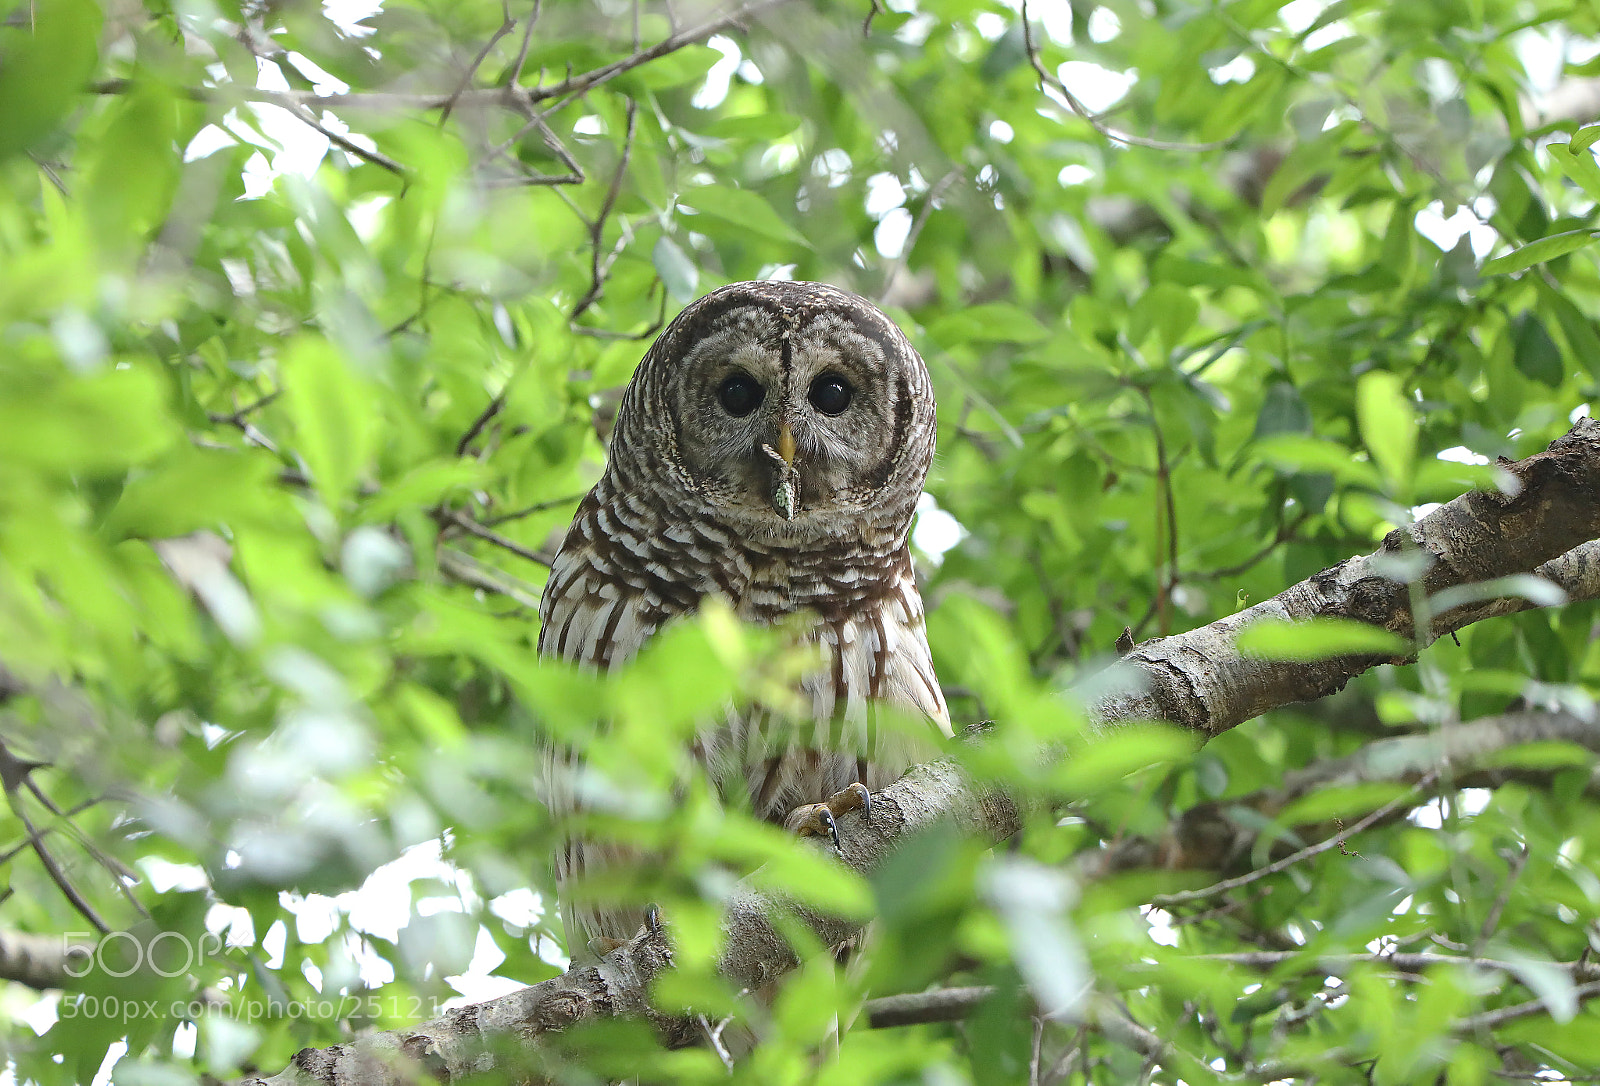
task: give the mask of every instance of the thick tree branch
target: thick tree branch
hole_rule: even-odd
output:
[[[1168,719],[1211,736],[1276,706],[1322,696],[1387,658],[1367,656],[1295,664],[1245,657],[1234,645],[1238,632],[1253,621],[1331,616],[1353,617],[1413,637],[1412,588],[1388,575],[1401,555],[1419,554],[1426,565],[1417,586],[1426,598],[1448,589],[1531,570],[1547,562],[1574,588],[1590,581],[1595,557],[1583,545],[1600,535],[1600,423],[1584,419],[1546,452],[1504,467],[1521,485],[1515,496],[1479,491],[1454,500],[1406,530],[1391,533],[1378,553],[1348,560],[1246,611],[1191,632],[1155,640],[1135,649],[1123,663],[1147,681],[1141,690],[1131,684],[1092,707],[1101,725],[1148,718]],[[459,1010],[413,1029],[374,1034],[353,1043],[298,1054],[290,1068],[269,1082],[393,1083],[410,1073],[392,1065],[397,1054],[416,1058],[441,1082],[494,1067],[490,1037],[512,1038],[525,1053],[537,1052],[539,1036],[589,1018],[622,1014],[653,1016],[646,997],[651,981],[673,963],[666,933],[646,930],[599,962],[494,1001]],[[847,862],[861,872],[874,868],[902,837],[950,821],[975,838],[997,843],[1021,829],[1022,813],[1011,800],[975,786],[953,762],[921,765],[875,796],[871,824],[851,815],[840,826]],[[859,927],[851,922],[813,916],[748,891],[735,898],[725,917],[726,945],[719,967],[734,984],[753,989],[791,969],[797,959],[770,917],[787,912],[812,924],[823,943],[837,944]],[[1505,608],[1458,607],[1434,618],[1428,633],[1435,637]],[[1161,1048],[1154,1035],[1128,1039]]]
[[[66,968],[71,961],[93,948],[71,943],[60,936],[49,936],[11,931],[0,931],[0,980],[13,981],[38,990],[70,987],[72,979]]]
[[[1449,502],[1409,528],[1392,531],[1376,553],[1344,561],[1253,607],[1188,633],[1147,641],[1123,659],[1136,680],[1092,706],[1093,716],[1106,723],[1140,719],[1166,720],[1213,737],[1276,706],[1318,699],[1342,688],[1350,679],[1389,658],[1361,654],[1304,662],[1247,656],[1236,648],[1237,634],[1255,622],[1332,617],[1356,619],[1425,644],[1480,617],[1520,609],[1519,601],[1461,606],[1435,616],[1426,630],[1416,630],[1412,612],[1412,589],[1429,599],[1444,591],[1528,571],[1555,559],[1577,587],[1594,581],[1594,551],[1569,557],[1567,553],[1600,536],[1600,422],[1584,418],[1545,452],[1502,467],[1516,480],[1516,494],[1477,490]],[[1395,576],[1409,558],[1424,567],[1414,585]]]

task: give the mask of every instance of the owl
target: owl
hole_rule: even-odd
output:
[[[867,807],[869,795],[930,755],[952,728],[932,663],[907,538],[935,445],[935,401],[925,364],[897,326],[862,297],[821,283],[739,282],[716,290],[686,307],[647,351],[622,398],[603,476],[579,506],[554,563],[540,605],[539,653],[603,671],[621,665],[663,626],[718,596],[747,623],[796,623],[819,648],[822,663],[800,680],[798,694],[809,724],[779,728],[759,707],[733,711],[700,729],[692,750],[725,800],[801,833],[828,833],[842,813]],[[640,910],[571,900],[564,887],[626,857],[617,845],[572,838],[554,857],[570,951],[615,945],[635,934],[643,918]],[[546,751],[547,801],[557,818],[575,811],[576,754],[553,747]],[[876,725],[879,705],[928,721],[926,737]]]

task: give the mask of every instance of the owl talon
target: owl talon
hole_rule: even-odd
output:
[[[864,784],[857,782],[838,792],[823,803],[805,805],[794,810],[785,821],[786,828],[800,836],[828,836],[836,852],[843,856],[843,851],[838,829],[838,818],[852,811],[861,811],[864,819],[871,819],[871,794]]]
[[[792,811],[785,821],[786,828],[798,836],[805,837],[828,836],[836,851],[841,851],[836,819],[826,803],[805,805]]]
[[[857,810],[861,811],[864,820],[870,821],[872,805],[871,794],[864,784],[856,781],[827,800],[827,806],[836,816]]]

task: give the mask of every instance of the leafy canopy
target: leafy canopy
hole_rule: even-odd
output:
[[[1581,967],[1600,916],[1590,758],[1561,747],[1490,791],[1353,784],[1286,811],[1245,802],[1391,731],[1429,733],[1526,701],[1588,705],[1597,665],[1586,604],[1481,623],[1407,667],[1380,667],[1331,703],[1274,712],[1204,745],[1141,729],[1089,744],[1061,690],[1116,642],[1200,626],[1374,544],[1420,507],[1490,481],[1486,462],[1541,450],[1593,396],[1600,365],[1596,139],[1551,91],[1594,86],[1599,21],[1590,6],[1518,2],[1035,2],[1028,18],[999,0],[758,3],[740,20],[699,4],[576,0],[349,5],[33,0],[0,27],[0,736],[7,757],[3,927],[25,933],[170,932],[205,952],[169,978],[96,969],[62,999],[8,988],[3,1046],[18,1081],[87,1081],[119,1052],[118,1082],[281,1069],[298,1049],[432,1016],[468,966],[523,984],[555,975],[562,957],[545,860],[560,835],[538,804],[536,744],[551,736],[589,749],[601,823],[666,857],[635,889],[666,907],[683,963],[658,998],[712,1014],[733,1003],[713,972],[719,898],[753,866],[793,895],[881,919],[857,970],[816,962],[786,982],[741,1081],[966,1082],[1093,1082],[1316,1075],[1321,1082],[1491,1082],[1496,1071],[1595,1073],[1600,1027]],[[725,697],[781,689],[797,664],[777,637],[752,636],[711,612],[605,683],[536,661],[537,599],[555,541],[598,471],[617,394],[662,318],[721,282],[775,275],[839,282],[885,305],[930,363],[940,399],[940,452],[918,534],[934,655],[958,721],[999,721],[981,771],[1057,798],[1015,845],[992,855],[954,836],[915,842],[868,884],[716,803],[686,772],[684,736]],[[1206,905],[1150,911],[1155,894],[1213,882],[1217,870],[1084,878],[1072,857],[1204,810],[1230,810],[1260,831],[1246,870],[1407,795],[1414,813]],[[821,1070],[812,1056],[842,1007],[931,984],[998,986],[964,1024],[847,1030]],[[708,1049],[659,1056],[644,1029],[619,1024],[551,1052],[581,1082],[652,1061],[661,1081],[722,1081]],[[1076,1029],[1091,989],[1172,1048],[1156,1067],[1117,1031]],[[1322,627],[1257,646],[1288,659],[1378,646]],[[1406,972],[1369,958],[1396,946],[1459,959]],[[1033,759],[1041,740],[1083,748],[1055,770]],[[1070,1013],[1034,1033],[1031,999]],[[362,916],[381,897],[399,920]],[[1530,1000],[1523,1016],[1473,1019]]]

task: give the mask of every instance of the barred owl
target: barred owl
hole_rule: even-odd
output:
[[[807,726],[778,731],[760,708],[735,711],[701,729],[693,750],[726,801],[801,832],[820,832],[929,753],[952,729],[930,656],[908,545],[909,529],[935,447],[935,402],[925,364],[897,327],[870,303],[852,293],[816,283],[746,282],[723,287],[687,306],[649,349],[623,395],[603,477],[580,504],[559,552],[541,602],[539,653],[603,670],[620,665],[660,628],[716,595],[746,621],[768,625],[795,615],[822,652],[822,665],[800,681],[799,702],[810,707]],[[570,951],[629,939],[642,921],[639,910],[571,901],[561,893]],[[554,857],[558,886],[619,860],[617,846],[573,838]],[[547,750],[547,799],[557,818],[576,809],[574,754]],[[878,727],[876,706],[885,704],[929,722],[926,737]]]

